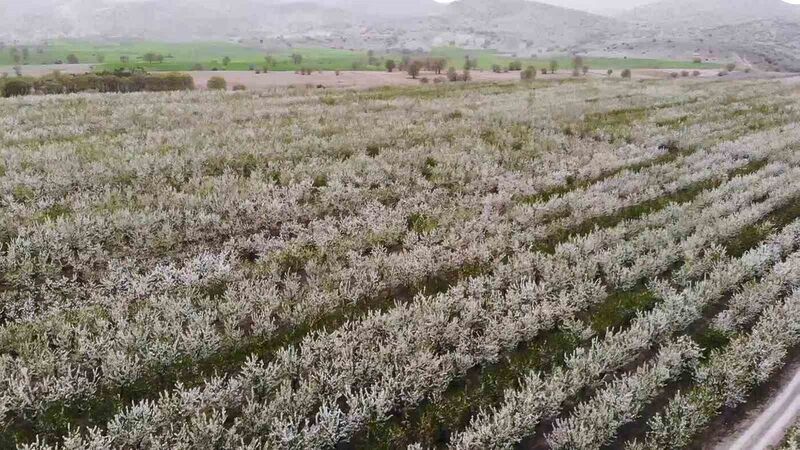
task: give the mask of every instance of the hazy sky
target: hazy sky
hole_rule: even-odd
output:
[[[624,9],[631,8],[653,2],[657,0],[537,0],[544,3],[548,3],[560,6],[568,7],[576,9],[591,10],[601,10]],[[444,3],[448,3],[455,0],[435,0]]]
[[[655,2],[656,0],[536,0],[542,2],[570,8],[593,11],[602,11],[627,9]],[[800,4],[800,0],[784,0],[785,2],[795,4]],[[455,0],[435,0],[444,3],[449,3]]]

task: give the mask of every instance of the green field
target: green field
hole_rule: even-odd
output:
[[[273,51],[226,42],[208,42],[174,43],[140,41],[95,43],[83,41],[53,41],[45,45],[27,45],[27,57],[22,60],[22,64],[52,64],[58,61],[67,62],[67,55],[74,54],[80,63],[94,65],[95,70],[111,70],[122,67],[141,67],[149,71],[188,71],[200,67],[206,70],[247,70],[253,68],[261,69],[265,64],[265,56],[269,55],[273,59],[269,70],[280,71],[294,71],[303,68],[318,70],[384,70],[385,60],[391,58],[399,62],[404,55],[375,53],[371,64],[366,51],[320,48],[296,48],[289,50]],[[516,59],[520,59],[524,65],[547,67],[553,58],[530,59],[509,57],[489,50],[468,50],[452,47],[435,48],[428,54],[411,54],[410,57],[446,57],[450,65],[461,68],[467,55],[478,63],[480,69],[489,70],[495,64],[503,66]],[[593,69],[696,68],[718,68],[718,64],[696,64],[691,62],[649,59],[600,58],[586,57],[584,63]],[[15,63],[11,48],[7,47],[0,52],[0,65],[11,65]],[[148,53],[156,53],[164,56],[163,62],[145,62],[142,57]],[[571,67],[570,56],[555,57],[561,69]],[[296,65],[291,58],[293,53],[302,55],[302,62]],[[20,46],[18,53],[22,58],[24,46]],[[224,57],[231,58],[227,65],[223,64]],[[127,57],[128,63],[122,63],[122,57]]]

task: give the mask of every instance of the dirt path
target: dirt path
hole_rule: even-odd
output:
[[[760,450],[773,449],[780,445],[787,431],[793,424],[800,414],[800,362],[795,361],[785,380],[781,380],[783,388],[773,393],[765,404],[750,413],[729,438],[715,446],[715,450]]]
[[[56,65],[52,64],[50,65],[26,65],[20,66],[23,75],[37,77],[46,75],[51,73],[54,71],[58,71],[64,74],[80,74],[92,71],[92,64],[64,64]],[[0,66],[0,74],[5,73],[12,75],[14,74],[13,66]]]
[[[225,78],[230,90],[235,84],[240,84],[251,90],[261,90],[273,88],[295,86],[300,87],[325,88],[368,89],[387,86],[411,86],[420,85],[423,78],[432,84],[437,78],[441,81],[446,80],[446,75],[439,75],[429,72],[423,72],[417,79],[413,79],[404,72],[389,72],[342,71],[338,74],[330,71],[315,72],[310,75],[302,75],[292,72],[274,72],[258,74],[253,71],[192,71],[187,73],[192,76],[198,89],[205,89],[208,81],[212,77],[219,76]],[[42,76],[57,70],[64,74],[76,74],[90,72],[93,66],[87,64],[71,65],[30,65],[21,67],[24,76]],[[476,70],[471,72],[472,81],[481,82],[507,82],[520,80],[520,72],[495,73],[491,71]],[[672,73],[680,73],[682,70],[654,69],[638,69],[632,71],[633,80],[646,80],[669,79]],[[729,75],[729,78],[786,78],[787,74],[762,72],[746,74],[741,72]],[[537,74],[538,80],[559,80],[572,78],[570,70],[562,70],[555,74]],[[699,70],[699,78],[708,80],[717,79],[718,70]],[[588,75],[593,78],[608,78],[605,70],[591,70]],[[9,66],[0,66],[0,73],[13,74],[13,68]],[[615,71],[610,78],[620,78],[620,71]],[[800,78],[795,73],[795,78],[784,81],[789,83]]]

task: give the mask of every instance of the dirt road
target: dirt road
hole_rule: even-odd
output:
[[[759,412],[744,430],[730,438],[727,442],[723,442],[716,446],[716,450],[760,450],[773,449],[780,445],[787,431],[793,424],[800,414],[800,367],[796,367],[794,375],[777,395],[769,401],[765,409]]]

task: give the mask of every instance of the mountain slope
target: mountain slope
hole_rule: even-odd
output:
[[[789,4],[779,0],[663,0],[656,3],[636,8],[620,17],[625,20],[661,26],[681,26],[698,27],[721,26],[756,20],[800,20],[800,6]]]
[[[451,34],[458,34],[467,31],[483,41],[483,47],[524,54],[544,53],[556,50],[567,50],[588,41],[604,39],[627,25],[615,19],[532,1],[522,0],[460,0],[449,5],[441,19],[443,28]]]

